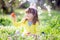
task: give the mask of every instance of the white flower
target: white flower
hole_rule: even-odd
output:
[[[15,33],[18,37],[20,35],[20,31],[18,30],[17,29]]]
[[[12,40],[12,37],[8,36],[8,40]]]

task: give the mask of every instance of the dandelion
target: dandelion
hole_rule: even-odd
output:
[[[15,33],[18,37],[20,35],[20,31],[18,30],[17,29]]]
[[[43,10],[42,12],[41,7],[38,7],[38,13],[39,15],[42,14]]]
[[[44,5],[46,8],[49,14],[47,15],[51,16],[51,6],[46,4],[46,2]]]
[[[9,35],[7,40],[12,40],[12,37],[10,36]]]

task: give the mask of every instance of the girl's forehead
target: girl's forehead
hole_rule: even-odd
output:
[[[25,13],[28,14],[33,14],[31,13]]]
[[[32,8],[28,8],[26,11],[26,13],[30,14],[30,13],[34,15],[37,13],[37,10]]]

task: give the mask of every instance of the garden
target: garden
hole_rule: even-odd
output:
[[[0,40],[55,40],[60,40],[60,11],[58,10],[56,10],[52,9],[49,14],[49,11],[42,9],[37,9],[38,11],[38,16],[40,24],[38,27],[39,33],[38,31],[39,35],[35,38],[37,39],[34,38],[36,37],[32,37],[35,35],[27,36],[23,34],[24,28],[22,26],[22,29],[18,28],[15,27],[12,22],[13,20],[11,16],[11,14],[5,14],[1,8],[0,13]],[[21,8],[23,9],[19,8],[21,9],[18,8],[16,8],[14,9],[14,13],[15,13],[17,18],[17,22],[20,22],[24,16],[25,14],[25,9]],[[19,25],[18,23],[17,27]],[[3,13],[4,13],[4,14],[3,15]]]

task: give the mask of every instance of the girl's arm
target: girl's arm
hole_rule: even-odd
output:
[[[12,21],[13,25],[16,27],[20,27],[20,23],[18,21],[17,23],[17,18],[14,12],[11,13]]]
[[[12,22],[15,27],[20,27],[23,23],[24,25],[25,20],[27,19],[25,15],[24,18],[20,21],[22,22],[17,22],[17,18],[14,12],[12,14],[11,12]]]

